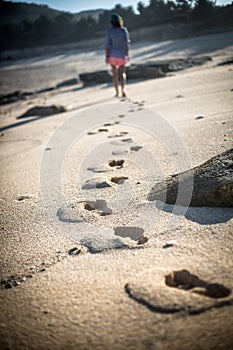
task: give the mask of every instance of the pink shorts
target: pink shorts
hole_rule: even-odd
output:
[[[108,63],[114,66],[123,66],[128,63],[128,59],[124,58],[110,57],[108,59]]]

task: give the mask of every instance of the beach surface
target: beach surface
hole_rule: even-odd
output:
[[[81,82],[36,94],[15,102],[1,105],[0,135],[1,189],[0,197],[1,219],[0,252],[1,259],[0,320],[0,349],[132,349],[136,350],[231,349],[233,342],[233,259],[233,208],[187,207],[168,206],[161,202],[148,202],[147,196],[153,184],[169,175],[190,169],[231,148],[233,144],[233,39],[232,32],[164,42],[132,45],[130,64],[172,59],[208,56],[209,60],[202,65],[174,71],[161,78],[127,82],[127,99],[115,98],[112,84],[82,86]],[[80,73],[109,69],[105,64],[103,50],[81,52],[76,50],[44,56],[0,62],[0,94],[6,94],[18,90],[29,92],[48,88],[68,79],[77,78]],[[44,117],[34,116],[17,119],[31,107],[57,105],[65,107],[66,112]],[[179,284],[174,282],[179,271]]]

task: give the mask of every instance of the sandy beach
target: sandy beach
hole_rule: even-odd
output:
[[[233,286],[232,273],[233,209],[225,207],[176,207],[148,201],[147,196],[153,184],[169,175],[190,169],[231,148],[233,144],[233,37],[231,32],[191,38],[152,43],[136,43],[132,45],[130,64],[181,58],[209,56],[209,60],[204,64],[173,72],[157,79],[129,81],[127,85],[127,99],[115,98],[112,84],[102,84],[83,87],[81,83],[33,95],[13,103],[1,105],[0,136],[1,191],[0,196],[1,218],[0,252],[1,260],[0,319],[0,349],[109,349],[158,350],[233,349]],[[0,94],[6,94],[18,90],[29,92],[51,87],[65,80],[76,78],[82,73],[108,69],[104,62],[104,51],[100,48],[94,51],[86,50],[61,51],[48,55],[0,62]],[[31,107],[61,105],[67,111],[47,117],[31,117],[16,119]],[[183,271],[181,276],[195,275],[195,286],[189,287],[184,280],[182,288],[169,285],[168,281],[175,271]],[[219,284],[222,294],[213,297],[202,291],[211,284]]]

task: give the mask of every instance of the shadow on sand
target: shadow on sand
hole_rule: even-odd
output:
[[[212,225],[226,222],[233,218],[233,208],[219,207],[188,207],[184,215],[185,208],[172,205],[157,201],[156,204],[157,209],[168,213],[172,213],[176,215],[183,215],[189,220],[197,223],[203,225]]]

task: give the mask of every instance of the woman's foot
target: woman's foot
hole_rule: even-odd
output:
[[[122,93],[122,97],[127,97],[126,93],[123,91]]]

